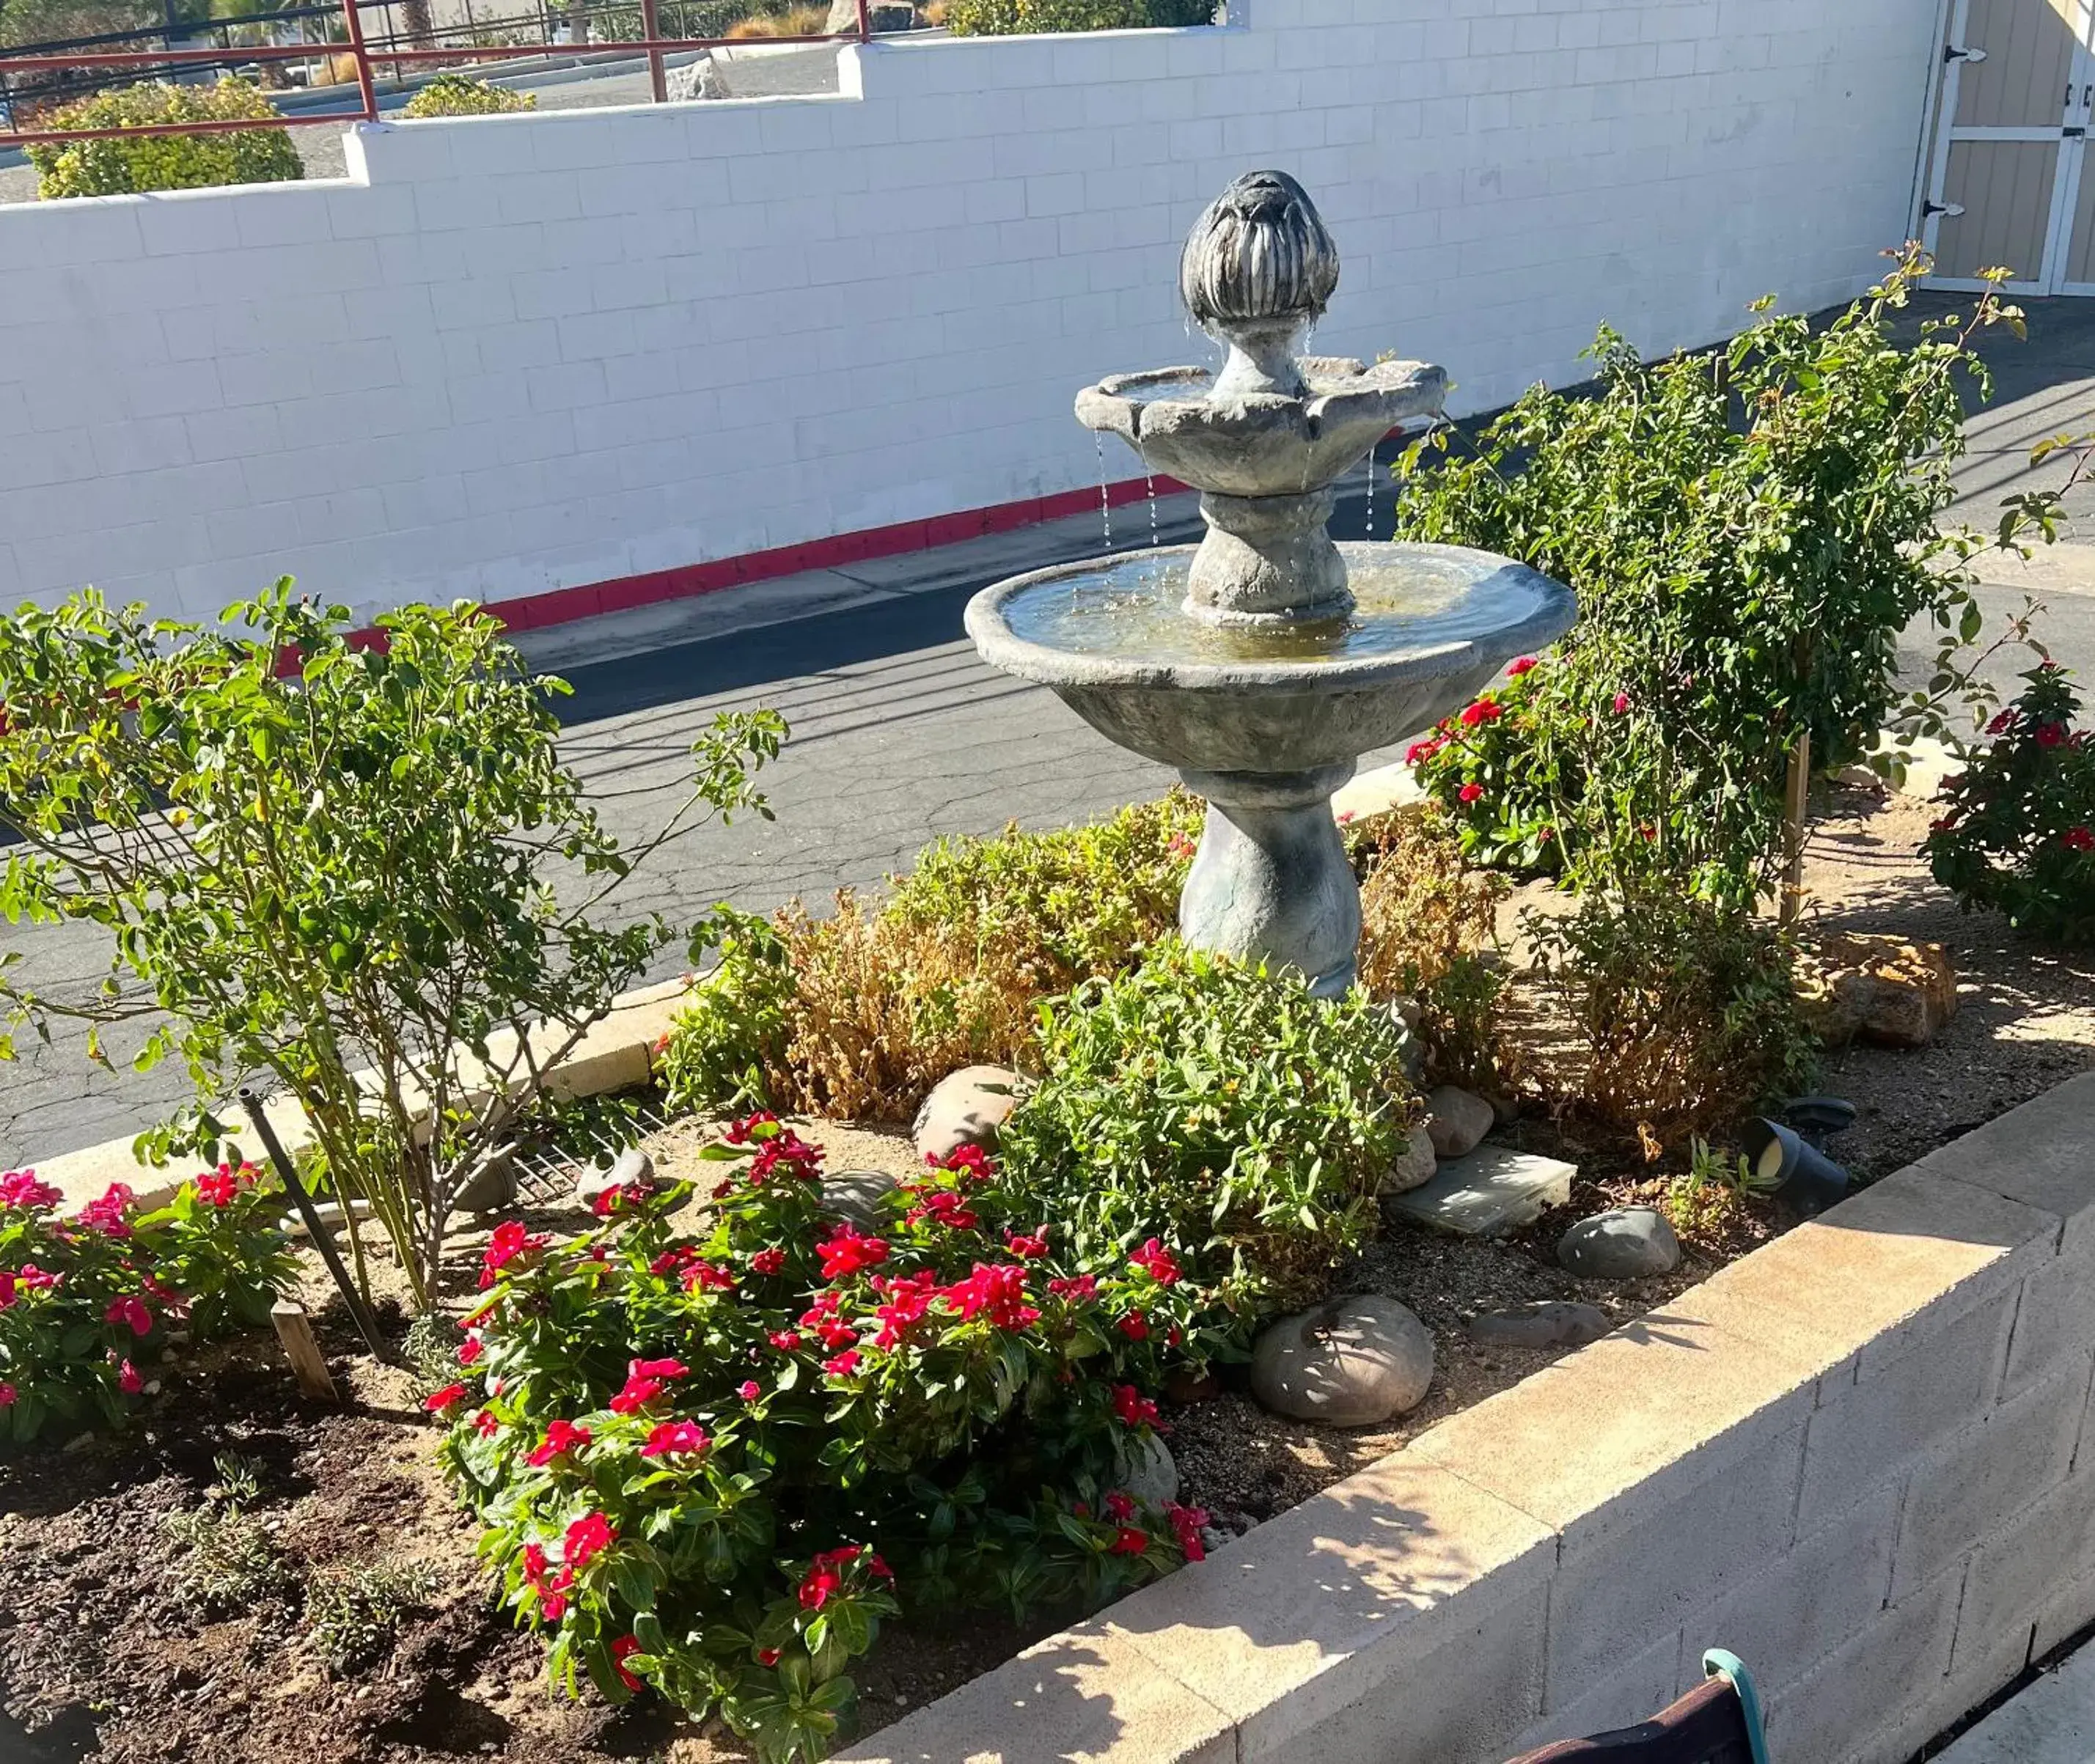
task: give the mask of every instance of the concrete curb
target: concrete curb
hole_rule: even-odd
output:
[[[2095,1074],[2075,1079],[1738,1261],[1677,1300],[1431,1430],[1407,1448],[845,1752],[837,1764],[1250,1763],[1313,1757],[1322,1764],[1489,1764],[1545,1742],[1632,1723],[1698,1680],[1703,1648],[1725,1645],[1747,1660],[1768,1701],[1772,1754],[1824,1764],[1895,1764],[2095,1614],[2095,1448],[2088,1425],[2095,1323]]]

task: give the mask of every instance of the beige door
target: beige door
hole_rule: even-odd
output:
[[[1979,271],[1999,266],[2014,272],[2008,288],[2033,294],[2095,281],[2089,242],[2079,243],[2079,276],[2068,274],[2075,261],[2075,219],[2088,203],[2081,202],[2080,163],[2095,98],[2095,0],[1949,0],[1938,102],[1930,142],[1921,237],[1936,259],[1937,285],[1977,288]]]

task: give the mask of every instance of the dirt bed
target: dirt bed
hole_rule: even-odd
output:
[[[545,1687],[541,1643],[512,1628],[486,1601],[472,1550],[474,1531],[442,1489],[412,1377],[362,1359],[338,1319],[323,1317],[323,1335],[351,1403],[333,1413],[301,1402],[271,1342],[257,1340],[162,1375],[165,1385],[128,1438],[33,1453],[0,1466],[0,1757],[15,1764],[422,1764],[478,1755],[531,1764],[638,1758],[706,1764],[746,1756],[730,1737],[642,1704],[621,1712],[555,1700]],[[1282,1420],[1258,1409],[1228,1368],[1209,1400],[1166,1408],[1187,1501],[1208,1507],[1219,1531],[1240,1533],[1568,1352],[1478,1346],[1466,1329],[1475,1313],[1538,1299],[1581,1299],[1624,1321],[1671,1298],[1770,1234],[1764,1217],[1736,1217],[1719,1243],[1694,1243],[1674,1274],[1636,1283],[1577,1281],[1554,1265],[1553,1243],[1570,1218],[1660,1191],[1634,1146],[1576,1139],[1534,1114],[1507,1136],[1581,1163],[1572,1204],[1505,1241],[1478,1244],[1394,1226],[1342,1274],[1342,1287],[1392,1295],[1417,1312],[1436,1339],[1436,1380],[1426,1401],[1395,1426],[1352,1432]],[[1858,1103],[1861,1119],[1832,1148],[1860,1176],[1883,1175],[2079,1071],[2095,1067],[2095,961],[2029,946],[1993,918],[1963,917],[1927,878],[1914,853],[1929,812],[1906,799],[1853,789],[1837,794],[1811,837],[1806,878],[1814,923],[1944,943],[1962,977],[1959,1014],[1933,1048],[1909,1052],[1857,1047],[1830,1056],[1825,1087]],[[202,1609],[178,1588],[185,1556],[167,1518],[205,1505],[227,1452],[250,1462],[260,1490],[252,1501],[286,1568],[284,1589],[229,1611]],[[978,1618],[892,1628],[857,1670],[861,1733],[942,1695],[1076,1614],[1047,1613],[1024,1630]],[[429,1588],[368,1666],[330,1673],[304,1614],[303,1577],[370,1561],[426,1563]],[[810,1122],[834,1169],[915,1167],[899,1131]],[[682,1123],[651,1145],[664,1174],[691,1167],[704,1130]]]

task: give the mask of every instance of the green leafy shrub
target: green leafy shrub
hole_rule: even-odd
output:
[[[141,1215],[129,1190],[120,1183],[67,1219],[55,1217],[62,1195],[27,1169],[0,1174],[0,1435],[19,1444],[34,1439],[50,1423],[120,1425],[142,1391],[172,1326],[184,1326],[193,1343],[266,1323],[273,1299],[291,1280],[291,1258],[268,1200],[248,1169],[224,1167],[183,1184],[168,1206]]]
[[[947,0],[943,18],[947,26],[956,37],[1114,30],[1209,24],[1214,13],[1212,0]]]
[[[1927,260],[1910,250],[1876,288],[1823,328],[1766,310],[1722,350],[1648,362],[1605,328],[1590,351],[1600,377],[1592,397],[1532,390],[1457,457],[1444,429],[1406,451],[1396,504],[1400,537],[1479,545],[1509,554],[1571,585],[1579,597],[1580,623],[1546,663],[1532,661],[1413,749],[1420,781],[1459,819],[1467,849],[1481,859],[1611,885],[1659,872],[1714,898],[1746,901],[1766,889],[1784,853],[1784,787],[1788,757],[1804,736],[1818,770],[1853,762],[1896,712],[1901,727],[1941,733],[1949,695],[1983,696],[1986,688],[1958,658],[1981,629],[1967,560],[1986,542],[1967,531],[1936,527],[1964,442],[1959,387],[1990,385],[1970,341],[1980,328],[2020,319],[1988,294],[1971,314],[1925,320],[1909,346],[1892,329]],[[1897,634],[1922,614],[1936,625],[1939,666],[1928,689],[1901,703],[1897,682]]]
[[[25,151],[39,173],[39,196],[42,199],[300,180],[303,165],[278,115],[259,86],[228,75],[210,87],[146,82],[86,98],[53,112],[44,126],[54,129],[132,128],[176,122],[252,119],[270,126],[208,133],[28,145]]]
[[[1923,846],[1936,881],[1955,893],[1965,908],[1987,908],[2003,912],[2018,930],[2071,945],[2095,943],[2095,734],[2072,727],[2081,705],[2064,670],[2049,662],[2025,674],[2025,690],[1988,725],[1994,741],[1968,752],[1965,771],[1946,782],[1941,793],[1945,810]]]
[[[1084,984],[1065,1000],[1045,1007],[1037,1063],[1044,1077],[1000,1131],[1007,1183],[1021,1205],[1069,1230],[1079,1257],[1097,1257],[1155,1233],[1194,1252],[1202,1266],[1227,1267],[1229,1300],[1241,1324],[1314,1293],[1337,1258],[1374,1229],[1377,1191],[1419,1111],[1402,1069],[1405,1033],[1388,1013],[1357,991],[1335,1003],[1313,1000],[1296,977],[1233,965],[1174,943],[1163,947],[1134,973]]]
[[[1573,1106],[1662,1143],[1684,1135],[1730,1128],[1757,1106],[1808,1088],[1816,1066],[1817,1043],[1805,1019],[1792,980],[1793,951],[1784,934],[1746,911],[1650,885],[1618,895],[1591,891],[1568,917],[1528,920],[1538,969],[1566,1008],[1588,1059]]]
[[[338,1676],[366,1669],[383,1656],[407,1614],[427,1604],[436,1587],[437,1576],[429,1564],[379,1562],[316,1574],[309,1578],[305,1587],[305,1618],[311,1644],[330,1674]]]
[[[703,817],[766,811],[751,776],[784,739],[784,724],[769,712],[720,718],[694,746],[688,796],[652,836],[625,845],[607,830],[562,758],[551,699],[564,685],[532,678],[493,619],[470,606],[410,607],[381,617],[377,645],[355,638],[347,610],[294,599],[288,578],[213,628],[149,621],[142,608],[114,608],[92,590],[0,621],[0,825],[20,835],[0,863],[0,909],[11,922],[83,922],[110,937],[108,973],[74,996],[46,999],[0,961],[0,1000],[19,1025],[63,1013],[91,1026],[89,1054],[104,1061],[102,1027],[150,1020],[137,1065],[178,1055],[200,1099],[140,1142],[146,1156],[194,1148],[210,1158],[230,1133],[211,1104],[253,1078],[271,1079],[303,1107],[333,1191],[370,1202],[422,1308],[433,1297],[444,1229],[457,1195],[487,1160],[516,1145],[547,1104],[544,1077],[681,933],[659,918],[605,924],[603,903],[651,851]],[[352,1213],[349,1239],[360,1272],[364,1244]]]
[[[859,1231],[821,1210],[819,1151],[761,1115],[734,1124],[711,1153],[727,1166],[699,1235],[678,1235],[668,1222],[690,1188],[615,1189],[597,1204],[602,1226],[561,1247],[512,1222],[494,1232],[458,1382],[428,1400],[451,1425],[442,1450],[446,1471],[486,1527],[480,1547],[510,1608],[551,1636],[550,1673],[572,1693],[584,1675],[614,1702],[648,1686],[696,1713],[715,1710],[769,1762],[822,1756],[851,1710],[849,1667],[895,1612],[1097,1605],[1201,1553],[1198,1510],[1139,1505],[1121,1486],[1158,1412],[1148,1396],[1169,1352],[1200,1353],[1197,1318],[1216,1307],[1185,1249],[1153,1240],[1082,1268],[1069,1236],[1028,1212],[978,1152],[892,1195],[878,1235]]]
[[[1122,970],[1170,929],[1202,813],[1197,800],[1177,791],[1161,801],[1130,807],[1105,822],[1071,828],[934,841],[878,908],[844,891],[832,917],[817,921],[796,904],[764,921],[724,909],[699,930],[693,959],[717,948],[719,963],[696,985],[662,1053],[671,1103],[686,1108],[744,1101],[836,1117],[906,1117],[939,1078],[964,1064],[1021,1061],[1032,1044],[1035,1001],[1095,975]]]
[[[464,73],[442,72],[424,86],[404,107],[401,115],[410,119],[511,113],[536,109],[536,94],[516,91]]]
[[[263,1600],[285,1597],[295,1588],[297,1576],[284,1557],[269,1528],[247,1509],[259,1492],[259,1474],[252,1461],[222,1453],[214,1460],[219,1479],[200,1507],[168,1515],[163,1522],[168,1535],[184,1549],[173,1577],[176,1596],[207,1616],[219,1617],[247,1610]]]

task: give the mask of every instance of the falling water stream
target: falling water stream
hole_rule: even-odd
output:
[[[1104,456],[1104,435],[1097,433],[1095,436],[1097,454],[1099,486],[1104,547],[1110,551],[1113,546],[1110,500],[1106,478],[1106,468]]]

